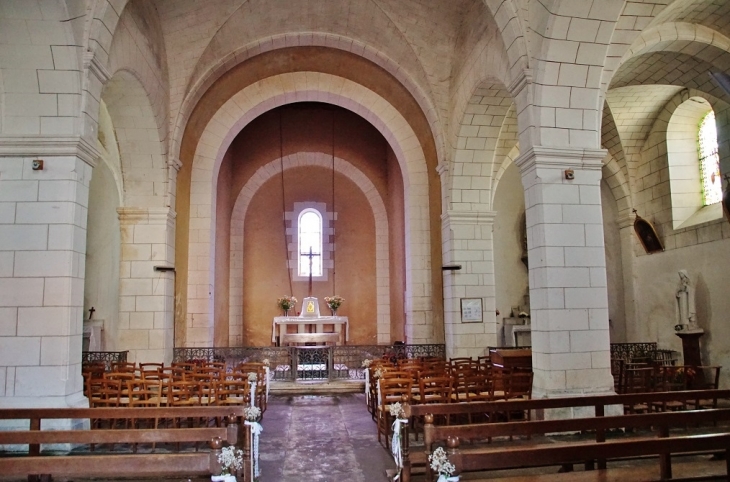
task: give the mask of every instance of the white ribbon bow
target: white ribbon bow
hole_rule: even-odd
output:
[[[254,477],[260,477],[259,458],[259,436],[263,430],[262,426],[259,422],[245,420],[243,424],[250,426],[253,437],[252,438],[253,466]]]
[[[257,422],[253,421],[244,421],[244,424],[250,426],[251,428],[252,433],[256,436],[258,436],[263,430],[263,428],[261,424]]]
[[[400,477],[403,466],[403,457],[401,447],[401,424],[407,424],[408,420],[406,419],[396,418],[392,426],[393,432],[391,444],[391,449],[394,460],[398,469],[398,474],[393,478],[393,482],[398,481]]]

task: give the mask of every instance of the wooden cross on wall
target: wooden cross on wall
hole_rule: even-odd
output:
[[[313,257],[321,255],[317,253],[313,253],[311,245],[308,253],[300,253],[301,256],[305,256],[309,258],[309,268],[308,291],[308,297],[312,297],[312,285]]]

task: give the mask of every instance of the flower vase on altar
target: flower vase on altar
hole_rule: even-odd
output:
[[[294,307],[297,302],[296,298],[290,295],[288,296],[284,296],[277,299],[277,306],[282,309],[284,313],[284,317],[289,317],[289,311]]]
[[[337,317],[337,311],[340,306],[344,301],[344,298],[337,295],[330,297],[325,297],[325,302],[330,309],[333,317]]]

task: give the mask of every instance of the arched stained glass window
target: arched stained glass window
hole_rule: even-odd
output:
[[[717,134],[714,111],[710,111],[702,120],[699,125],[698,140],[700,173],[703,186],[703,195],[704,205],[710,205],[721,201],[722,197],[722,192],[717,139]]]
[[[298,241],[299,253],[298,257],[299,275],[308,277],[310,273],[310,251],[311,253],[311,259],[312,277],[322,276],[322,250],[323,228],[322,216],[316,209],[306,209],[301,212],[298,222]]]

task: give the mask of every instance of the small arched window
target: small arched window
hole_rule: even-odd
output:
[[[298,265],[299,276],[303,276],[308,277],[310,273],[310,251],[311,253],[311,269],[313,278],[322,276],[322,251],[323,227],[322,216],[320,212],[314,209],[305,209],[300,214],[298,222]]]
[[[719,162],[717,134],[714,111],[711,110],[702,120],[699,125],[698,138],[698,153],[701,181],[702,179],[703,201],[704,205],[709,205],[717,203],[722,200],[722,191]]]

